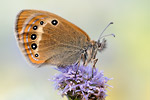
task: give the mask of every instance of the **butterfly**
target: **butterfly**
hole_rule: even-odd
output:
[[[106,43],[105,36],[102,36],[103,31],[98,41],[91,40],[87,33],[85,32],[75,25],[66,20],[59,16],[52,13],[46,11],[36,10],[22,10],[17,16],[15,27],[16,39],[17,37],[18,44],[22,52],[26,58],[29,63],[33,65],[38,67],[47,64],[54,65],[59,67],[63,67],[76,63],[80,63],[80,61],[83,61],[83,65],[87,65],[90,62],[94,62],[94,67],[98,59],[96,57],[97,51],[102,51],[105,47]],[[113,24],[112,22],[108,24],[108,25],[104,30],[111,24]],[[113,33],[108,35],[113,35],[114,37]],[[100,40],[103,38],[102,42]]]

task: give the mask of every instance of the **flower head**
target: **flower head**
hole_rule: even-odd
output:
[[[72,65],[64,68],[58,68],[56,69],[62,73],[59,74],[54,76],[53,79],[54,77],[53,81],[55,82],[56,88],[57,89],[59,90],[63,97],[65,95],[72,100],[78,99],[81,100],[104,100],[107,95],[106,94],[106,89],[109,85],[106,84],[108,80],[110,80],[109,78],[105,77],[104,78],[103,71],[98,72],[98,69],[94,69],[93,76],[92,78],[92,67],[88,66],[79,66],[79,70],[78,67],[78,65]],[[76,72],[78,68],[78,73],[76,73]]]

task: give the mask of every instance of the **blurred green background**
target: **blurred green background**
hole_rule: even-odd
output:
[[[53,86],[53,82],[47,80],[57,72],[50,66],[39,68],[35,68],[27,64],[17,45],[14,33],[14,28],[16,17],[20,10],[25,9],[32,9],[45,10],[57,14],[75,24],[85,31],[93,40],[97,40],[100,33],[106,26],[111,20],[115,23],[104,33],[106,34],[111,33],[115,33],[116,38],[111,37],[107,37],[108,43],[107,49],[103,52],[98,54],[99,62],[98,60],[97,66],[100,70],[104,70],[104,75],[110,78],[112,77],[115,78],[108,83],[113,86],[113,88],[109,88],[108,93],[106,100],[150,100],[150,1],[148,0],[3,0],[0,4],[0,69],[0,100],[67,100],[66,98],[62,98],[60,94],[55,90]]]

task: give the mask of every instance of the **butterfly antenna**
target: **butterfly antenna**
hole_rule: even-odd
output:
[[[109,36],[111,36],[115,37],[115,34],[111,33],[113,34],[108,34],[100,37],[99,40],[102,38]]]
[[[111,35],[113,34],[107,34],[109,35],[102,36],[106,29],[112,24],[114,23],[112,22],[110,22],[105,28],[102,32],[99,37],[98,42],[99,43],[101,38],[104,37]],[[113,35],[114,37],[114,34]]]

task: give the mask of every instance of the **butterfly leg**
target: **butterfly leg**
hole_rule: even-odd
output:
[[[93,59],[94,65],[93,63],[92,72],[92,79],[93,77],[94,71],[96,67],[95,66],[98,60],[97,58],[95,59]]]
[[[83,56],[83,55],[82,53],[77,63],[78,64],[75,76],[75,78],[78,73],[79,68],[81,59]]]

